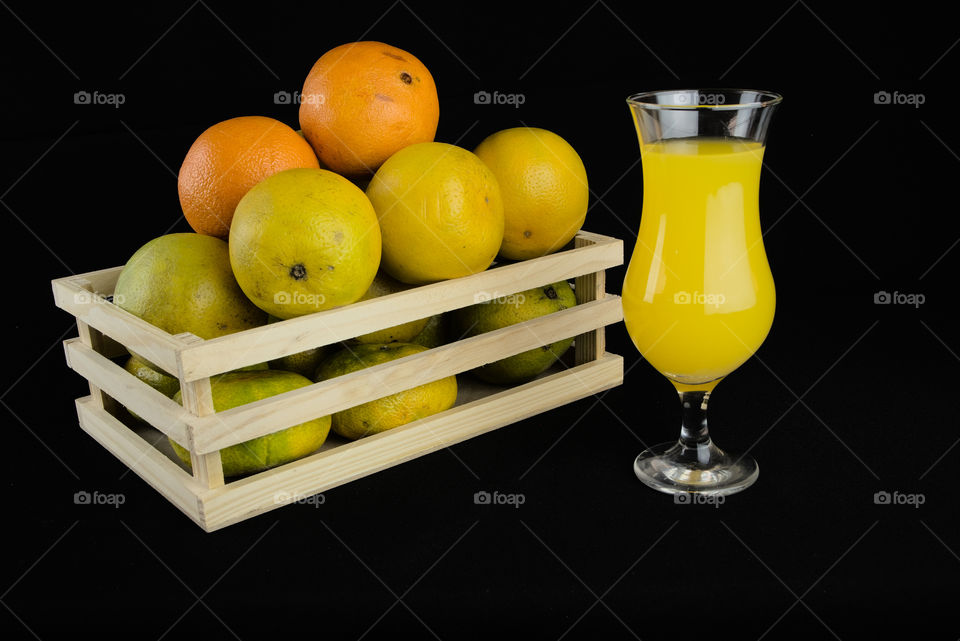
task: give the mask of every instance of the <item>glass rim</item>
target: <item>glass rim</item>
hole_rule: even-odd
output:
[[[697,89],[678,89],[658,90],[635,93],[627,97],[626,103],[648,109],[659,110],[730,110],[749,108],[769,107],[779,104],[783,99],[782,95],[772,91],[734,88],[701,88]],[[695,93],[706,94],[738,94],[753,93],[761,99],[748,102],[699,104],[672,104],[652,102],[651,98],[667,94]]]

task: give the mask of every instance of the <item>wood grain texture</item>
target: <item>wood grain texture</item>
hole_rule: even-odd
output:
[[[580,335],[575,338],[575,363],[579,365],[596,359],[605,353],[605,328],[601,327]],[[601,299],[606,295],[605,289],[606,285],[605,271],[599,271],[575,277],[575,292],[578,305]],[[579,234],[575,239],[575,246],[585,246],[595,242],[591,237]]]
[[[456,374],[514,354],[539,347],[623,319],[619,297],[609,296],[601,300],[574,307],[378,365],[191,421],[191,441],[198,452],[207,453],[404,390]]]
[[[185,446],[190,450],[192,474],[198,483],[209,489],[224,486],[224,476],[221,458],[219,450],[204,452],[199,452],[193,439],[194,431],[191,426]],[[212,386],[209,378],[204,378],[192,381],[187,381],[183,375],[182,367],[178,358],[181,398],[184,408],[194,417],[206,417],[214,414],[215,410],[212,395]],[[201,343],[202,339],[190,333],[182,333],[175,337],[186,345]]]

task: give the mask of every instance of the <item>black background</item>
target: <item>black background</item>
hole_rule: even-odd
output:
[[[952,397],[960,347],[951,313],[960,231],[955,195],[960,137],[951,105],[960,52],[950,5],[911,3],[890,11],[872,3],[653,3],[611,1],[592,3],[239,3],[75,4],[1,3],[3,122],[0,188],[5,294],[3,391],[5,552],[0,584],[3,638],[50,638],[124,630],[132,638],[253,638],[306,632],[336,638],[529,636],[548,639],[585,637],[860,638],[879,632],[917,636],[944,625],[937,638],[960,636],[954,613],[960,560],[953,475],[960,456]],[[786,98],[772,125],[761,194],[765,243],[778,288],[777,321],[758,355],[722,384],[711,402],[712,432],[722,448],[754,454],[762,470],[757,484],[718,507],[681,505],[640,485],[630,467],[642,444],[674,439],[679,419],[671,386],[638,357],[621,324],[608,329],[609,350],[625,356],[626,383],[618,388],[330,491],[323,506],[293,505],[207,535],[78,428],[72,399],[87,393],[86,382],[65,367],[60,341],[76,333],[69,316],[53,307],[49,279],[121,264],[144,242],[165,232],[189,230],[177,206],[176,173],[189,144],[206,126],[230,117],[260,113],[296,126],[296,106],[275,104],[274,93],[298,91],[313,61],[334,45],[358,39],[382,40],[416,54],[435,75],[442,108],[437,139],[472,148],[489,133],[518,124],[545,127],[565,137],[583,157],[593,191],[586,229],[622,238],[631,252],[643,197],[637,143],[624,97],[640,90],[702,86],[745,86],[780,91]],[[522,507],[474,505],[473,494],[481,490],[524,494]],[[121,508],[73,504],[81,490],[124,494]],[[480,90],[524,94],[522,107],[474,104]],[[921,307],[873,304],[877,291],[923,294]],[[74,104],[76,91],[123,94],[123,106]],[[874,504],[877,491],[924,495],[922,507]],[[874,103],[877,91],[923,94],[922,106]],[[623,268],[609,271],[609,291],[619,293]]]

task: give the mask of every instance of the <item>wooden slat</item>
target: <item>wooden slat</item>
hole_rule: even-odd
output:
[[[192,438],[184,445],[189,448],[193,475],[197,482],[207,488],[216,488],[224,485],[224,476],[221,458],[219,450],[203,453],[197,452]],[[214,414],[215,410],[212,395],[211,383],[209,377],[193,381],[188,381],[184,379],[181,367],[178,371],[180,376],[181,395],[184,408],[195,417],[202,417]],[[188,333],[175,336],[186,345],[201,343],[202,339],[195,335]]]
[[[76,405],[81,428],[90,435],[185,514],[203,527],[198,494],[204,489],[182,469],[158,450],[97,405],[89,396],[77,400]]]
[[[188,438],[188,425],[187,421],[191,418],[189,412],[172,400],[138,379],[127,371],[84,344],[80,338],[64,340],[64,346],[67,363],[71,368],[114,399],[140,416],[157,429],[180,443],[185,443]]]
[[[487,432],[620,384],[623,377],[622,357],[606,354],[598,360],[501,392],[412,423],[332,449],[232,483],[222,488],[205,493],[202,498],[206,529],[211,531],[267,511],[305,496],[309,496]]]
[[[623,263],[623,241],[586,232],[579,233],[590,241],[577,248],[538,258],[497,267],[470,276],[436,283],[322,312],[204,341],[186,349],[180,354],[185,380],[194,380],[313,348],[418,319],[580,275],[600,271]]]
[[[133,350],[168,372],[175,372],[177,365],[177,351],[183,347],[172,335],[114,305],[82,284],[87,275],[80,277],[71,277],[52,281],[55,301],[57,306],[73,315],[80,320]]]
[[[621,320],[622,314],[619,297],[609,296],[604,299],[574,307],[351,373],[326,381],[227,410],[192,422],[192,441],[197,452],[207,453],[394,393],[456,374],[506,357]]]
[[[605,353],[605,328],[602,327],[577,336],[575,340],[575,363],[579,365],[596,359]],[[605,290],[606,282],[604,270],[579,276],[575,279],[575,291],[578,305],[592,301],[601,299],[606,295]],[[589,244],[595,241],[587,237],[579,236],[575,240],[576,246]]]
[[[93,351],[103,355],[105,340],[105,336],[100,332],[81,320],[77,320],[78,334],[79,340],[87,347]],[[118,410],[116,401],[108,395],[92,381],[88,380],[92,401],[99,407],[104,409],[115,416]]]

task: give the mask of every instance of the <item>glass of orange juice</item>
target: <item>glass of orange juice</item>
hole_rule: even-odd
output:
[[[761,165],[771,116],[783,97],[766,91],[720,89],[658,91],[635,94],[627,99],[639,136],[643,176],[643,208],[637,241],[624,281],[622,300],[626,328],[640,354],[676,387],[683,407],[679,440],[647,449],[636,458],[633,469],[642,482],[664,493],[731,494],[749,487],[758,477],[758,466],[751,457],[728,454],[714,444],[707,429],[706,411],[708,400],[717,383],[751,357],[767,336],[775,313],[775,287],[763,245],[758,206]]]

